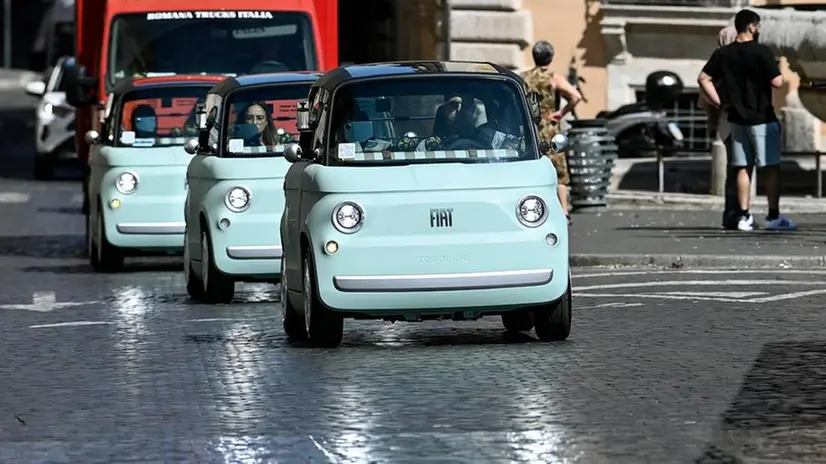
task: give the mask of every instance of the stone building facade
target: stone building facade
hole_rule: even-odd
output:
[[[729,23],[739,9],[749,6],[781,6],[814,3],[807,0],[451,0],[451,58],[494,61],[515,69],[525,69],[531,65],[530,46],[535,40],[548,39],[556,48],[554,67],[558,72],[566,73],[570,64],[574,62],[584,82],[581,89],[587,100],[578,112],[582,118],[594,117],[599,111],[616,108],[644,97],[643,88],[646,76],[652,72],[665,69],[675,72],[682,78],[686,88],[685,95],[674,110],[682,119],[683,130],[695,139],[693,147],[698,151],[703,151],[708,141],[702,121],[702,113],[695,107],[698,90],[696,78],[702,66],[715,48],[717,32]],[[782,59],[780,62],[790,84],[776,94],[776,108],[788,106],[787,94],[793,103],[798,80]],[[811,144],[821,147],[818,136]]]

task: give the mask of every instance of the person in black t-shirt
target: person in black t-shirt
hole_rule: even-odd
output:
[[[781,159],[781,129],[772,104],[772,89],[782,87],[784,81],[774,56],[768,46],[758,43],[760,16],[752,10],[741,10],[735,17],[735,28],[738,34],[736,41],[715,51],[697,78],[701,89],[712,106],[721,107],[721,100],[713,81],[720,81],[727,94],[726,102],[731,132],[730,154],[732,167],[737,170],[737,195],[740,208],[737,229],[749,232],[757,226],[749,210],[752,168],[756,165],[761,172],[769,207],[765,228],[771,230],[797,230],[797,225],[779,213],[779,167]]]

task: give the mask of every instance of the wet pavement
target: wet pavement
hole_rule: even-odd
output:
[[[571,338],[563,343],[540,344],[529,334],[506,337],[497,317],[469,322],[398,323],[346,321],[344,343],[336,351],[289,345],[281,328],[276,285],[243,285],[232,304],[212,306],[192,303],[187,298],[177,258],[131,260],[123,274],[93,275],[83,256],[83,229],[78,184],[72,181],[41,183],[5,177],[0,186],[0,462],[39,463],[189,462],[194,463],[569,463],[728,463],[775,459],[784,462],[826,462],[822,445],[826,429],[826,332],[826,273],[814,271],[733,271],[575,270],[574,325]]]

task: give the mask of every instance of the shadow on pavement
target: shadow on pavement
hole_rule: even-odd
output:
[[[697,238],[741,240],[744,238],[757,239],[766,243],[795,241],[796,244],[817,246],[826,244],[826,224],[817,224],[805,223],[799,225],[799,231],[775,231],[759,229],[749,232],[722,229],[721,227],[699,226],[660,226],[616,227],[615,231],[636,232],[635,236],[642,238]]]
[[[824,455],[823,440],[823,431],[826,424],[826,396],[823,392],[823,386],[826,382],[826,341],[770,343],[764,346],[754,364],[744,379],[738,394],[724,414],[712,440],[703,456],[694,461],[698,464],[751,462],[763,459],[781,459],[785,462],[823,462]]]
[[[45,258],[59,258],[64,259],[84,257],[86,253],[86,242],[85,237],[78,235],[34,235],[32,236],[6,236],[0,237],[0,256],[11,256]]]
[[[708,194],[710,190],[711,168],[711,161],[707,158],[694,159],[677,157],[665,159],[664,187],[665,193]],[[781,195],[795,197],[811,195],[816,191],[817,175],[814,169],[803,168],[797,159],[787,159],[781,163]],[[656,192],[658,188],[658,169],[656,161],[646,160],[632,163],[625,173],[615,172],[615,175],[622,175],[617,188],[623,190],[628,190]],[[757,189],[758,196],[764,196],[765,192],[758,178]],[[804,161],[814,160],[811,158]]]
[[[53,213],[71,215],[81,215],[83,214],[81,205],[74,207],[42,207],[37,209],[38,212],[49,213]]]
[[[177,263],[165,263],[161,264],[153,263],[130,263],[127,257],[127,261],[122,271],[113,273],[99,274],[110,276],[126,275],[136,273],[161,272],[176,272],[181,270],[181,264]],[[33,266],[21,268],[20,271],[30,273],[78,274],[95,274],[90,265],[86,264],[78,264],[74,265],[42,266]],[[84,248],[82,257],[86,256]]]
[[[387,351],[390,350],[407,349],[411,347],[470,346],[535,343],[540,342],[527,333],[510,334],[499,329],[477,330],[469,327],[465,329],[456,329],[454,333],[448,334],[429,333],[425,330],[418,331],[414,334],[406,333],[397,339],[386,341],[377,342],[372,334],[367,337],[358,332],[347,332],[345,323],[345,335],[341,347]],[[302,342],[295,342],[287,340],[284,336],[277,336],[271,333],[243,333],[235,335],[214,332],[202,334],[188,334],[183,337],[184,343],[209,344],[258,344],[270,348],[281,348],[287,346],[299,349],[308,349],[312,348],[309,344]],[[376,321],[377,325],[385,322]],[[411,327],[415,327],[414,323],[410,323]]]

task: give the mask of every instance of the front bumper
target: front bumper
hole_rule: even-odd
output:
[[[388,292],[393,293],[435,291],[452,291],[475,290],[528,287],[549,284],[553,279],[554,273],[553,269],[540,269],[536,270],[440,274],[365,276],[333,276],[333,283],[336,289],[343,292]]]
[[[313,245],[317,287],[321,301],[333,310],[374,315],[423,314],[439,314],[461,310],[494,313],[509,309],[553,302],[563,296],[568,287],[569,261],[567,233],[559,232],[559,242],[552,246],[543,241],[549,229],[508,234],[493,234],[482,239],[474,234],[445,237],[441,244],[423,237],[412,236],[378,239],[336,236],[339,250],[332,254],[324,253],[323,245],[329,237],[323,237]]]
[[[161,203],[156,196],[151,202],[136,202],[137,197],[124,200],[120,208],[113,208],[108,204],[103,205],[107,239],[113,245],[121,248],[158,251],[179,252],[183,250],[185,223],[182,219],[183,213],[181,203],[169,201]]]
[[[215,250],[215,266],[223,273],[241,280],[245,277],[264,278],[276,278],[280,276],[281,267],[282,249],[279,240],[280,215],[241,213],[227,216],[231,221],[231,225],[226,229],[222,229],[214,222],[210,225],[213,250]]]

